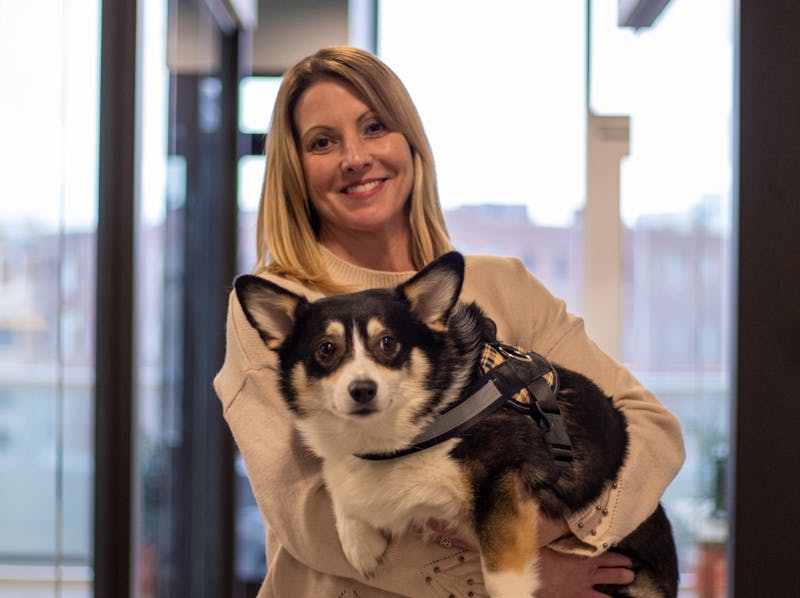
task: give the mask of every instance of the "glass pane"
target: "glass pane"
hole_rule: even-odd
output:
[[[45,3],[0,3],[0,80],[4,81],[0,105],[0,161],[4,166],[0,186],[0,490],[0,597],[66,596],[89,597],[92,591],[92,556],[94,332],[99,74],[99,1],[73,2],[51,0]]]
[[[205,234],[189,209],[207,203],[209,195],[216,194],[218,172],[211,172],[210,164],[221,171],[223,167],[218,155],[221,139],[220,31],[204,0],[145,0],[140,3],[141,104],[136,123],[140,138],[137,206],[135,284],[136,405],[137,431],[135,494],[136,498],[135,596],[143,598],[194,595],[191,589],[203,581],[198,577],[186,580],[201,565],[192,559],[203,524],[189,507],[194,493],[199,492],[196,481],[197,469],[204,467],[194,452],[203,439],[197,437],[196,419],[206,417],[215,404],[191,393],[196,375],[188,361],[191,351],[192,323],[199,302],[187,297],[187,274],[198,261],[189,248],[192,239]]]
[[[240,83],[239,122],[239,129],[242,134],[265,134],[268,128],[269,121],[282,79],[280,76],[252,76],[243,78]]]
[[[257,212],[265,170],[265,161],[263,150],[265,136],[281,79],[277,76],[251,76],[243,79],[239,87],[240,103],[239,132],[252,138],[250,145],[252,154],[241,157],[238,164],[238,204],[239,208],[237,269],[239,274],[251,272],[256,262],[255,244]],[[265,545],[265,532],[264,525],[249,482],[243,459],[237,452],[235,472],[236,563],[235,568],[238,596],[255,596],[266,574]]]
[[[726,520],[725,474],[728,450],[730,303],[730,139],[732,84],[731,3],[671,3],[652,29],[633,32],[616,27],[616,0],[592,2],[591,107],[596,114],[630,115],[630,155],[621,165],[621,205],[625,265],[622,284],[621,357],[682,421],[688,449],[687,465],[664,497],[679,540],[683,596],[724,596]],[[436,155],[443,205],[456,246],[464,251],[516,255],[557,295],[565,299],[570,310],[581,314],[584,300],[583,243],[580,218],[585,186],[586,94],[580,83],[586,80],[585,48],[586,14],[574,5],[495,3],[487,10],[461,4],[381,1],[378,39],[381,55],[405,81],[420,110]],[[456,31],[440,27],[456,13],[460,23]],[[408,42],[407,30],[415,30],[414,44]],[[528,44],[515,46],[517,36]]]
[[[598,0],[592,4],[592,110],[602,114],[630,114],[630,154],[622,165],[621,210],[625,229],[624,252],[625,265],[622,358],[636,374],[681,420],[687,447],[687,462],[664,498],[678,539],[681,571],[681,596],[717,597],[726,596],[727,487],[726,478],[729,442],[731,307],[731,243],[732,35],[732,3],[728,0],[670,3],[652,28],[636,32],[616,28],[616,0]]]
[[[135,403],[138,439],[135,456],[136,537],[134,579],[135,587],[134,596],[157,596],[159,566],[169,566],[170,553],[160,551],[160,540],[168,532],[172,514],[168,504],[169,490],[164,481],[170,474],[168,451],[170,440],[175,438],[180,423],[175,413],[179,381],[176,377],[179,345],[174,344],[175,328],[180,321],[170,309],[174,309],[173,294],[181,292],[173,277],[166,275],[169,265],[179,266],[174,257],[174,247],[181,244],[180,231],[171,226],[167,216],[171,202],[179,205],[183,199],[180,162],[167,160],[168,91],[170,83],[166,63],[167,2],[147,1],[140,4],[141,40],[141,109],[137,116],[137,127],[141,138],[139,192],[136,198],[139,218],[136,224],[135,299],[136,312],[134,324],[136,353],[135,372]]]

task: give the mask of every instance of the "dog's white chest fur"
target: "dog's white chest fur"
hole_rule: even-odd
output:
[[[349,516],[357,517],[392,534],[403,533],[410,524],[423,524],[431,517],[453,521],[461,519],[470,503],[466,476],[456,462],[446,456],[451,443],[446,443],[435,448],[402,458],[385,461],[370,461],[354,457],[338,461],[326,461],[323,467],[324,475],[334,499]]]
[[[371,575],[376,568],[391,536],[405,533],[411,526],[423,529],[431,518],[455,524],[466,520],[471,502],[467,477],[457,463],[447,456],[454,440],[425,451],[401,458],[384,461],[370,461],[353,456],[323,461],[323,474],[332,497],[337,527],[344,551],[349,561],[365,575]],[[470,533],[466,528],[459,532],[469,537]]]

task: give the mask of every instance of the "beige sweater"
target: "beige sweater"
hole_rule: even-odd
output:
[[[214,382],[224,413],[246,465],[249,479],[267,528],[268,573],[258,598],[339,597],[357,598],[484,596],[478,554],[426,543],[411,533],[393,540],[375,578],[366,581],[345,561],[335,529],[330,499],[322,481],[320,463],[300,442],[276,386],[276,355],[265,347],[255,330],[249,325],[235,296],[231,295],[228,315],[226,360]],[[532,349],[561,365],[582,372],[595,380],[627,417],[630,440],[630,454],[616,483],[584,512],[567,521],[573,534],[553,548],[587,555],[596,554],[613,545],[634,529],[654,510],[661,495],[683,463],[684,451],[679,423],[628,371],[607,356],[586,336],[582,320],[567,313],[563,302],[553,297],[516,259],[468,256],[462,300],[475,300],[498,325],[498,338],[507,343]],[[393,286],[408,279],[413,273],[378,272],[355,267],[324,251],[327,264],[334,279],[361,288]],[[321,294],[289,282],[273,279],[313,300]]]

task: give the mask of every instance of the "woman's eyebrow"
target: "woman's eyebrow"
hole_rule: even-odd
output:
[[[378,118],[376,112],[372,109],[367,110],[359,116],[356,122],[359,124],[361,124],[366,121],[374,118]]]
[[[328,125],[321,124],[317,124],[311,126],[306,130],[300,134],[301,139],[305,139],[311,135],[319,133],[330,133],[335,131],[335,129]]]
[[[306,130],[300,133],[301,140],[305,140],[310,135],[320,133],[336,133],[336,127],[324,124],[313,124]],[[355,121],[357,125],[361,125],[365,122],[374,118],[378,118],[374,110],[368,109],[358,116]]]

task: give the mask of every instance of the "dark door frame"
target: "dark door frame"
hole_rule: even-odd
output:
[[[227,297],[236,271],[237,225],[237,118],[239,75],[239,33],[229,22],[217,23],[220,30],[220,94],[213,109],[219,109],[219,125],[213,135],[197,136],[194,149],[195,168],[214,173],[210,178],[198,174],[193,191],[180,215],[185,241],[178,249],[182,251],[182,355],[181,438],[171,465],[179,464],[180,492],[170,494],[179,504],[171,506],[182,521],[168,533],[176,540],[168,557],[175,568],[159,588],[168,595],[189,595],[201,598],[220,598],[232,594],[234,575],[234,446],[211,382],[223,359]],[[102,5],[99,190],[97,245],[94,542],[94,595],[99,598],[128,598],[137,586],[132,574],[135,544],[133,482],[136,445],[134,383],[134,287],[136,210],[137,72],[137,1],[104,0]],[[225,2],[215,0],[213,15],[226,14]],[[200,7],[207,11],[211,0],[197,0]]]
[[[800,596],[800,572],[794,540],[800,533],[800,444],[797,431],[800,420],[800,397],[797,380],[800,375],[800,157],[800,4],[796,0],[737,0],[735,18],[736,49],[734,130],[738,130],[734,192],[738,209],[733,218],[738,230],[738,284],[736,314],[735,402],[732,406],[733,495],[730,578],[737,597]]]
[[[800,371],[800,207],[800,34],[800,4],[795,0],[739,0],[735,2],[736,67],[734,129],[738,131],[734,155],[737,253],[736,355],[734,370],[731,557],[730,579],[738,597],[800,595],[800,576],[793,539],[800,534],[800,479],[795,475],[800,458],[797,435],[800,407],[796,380]],[[102,14],[101,105],[97,285],[97,322],[94,570],[95,597],[124,598],[130,595],[132,551],[132,333],[136,36],[136,1],[104,0]],[[225,549],[218,566],[232,567],[232,550]],[[214,499],[216,509],[231,509],[231,498]],[[230,514],[217,513],[217,523],[229,525]],[[209,528],[206,539],[232,531]],[[207,491],[229,492],[229,488],[206,486]],[[229,475],[218,471],[221,482]]]

